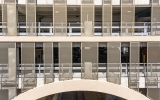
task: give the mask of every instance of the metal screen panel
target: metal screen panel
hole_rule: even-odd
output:
[[[159,77],[160,77],[159,73],[160,75],[160,42],[148,42],[147,45],[148,56],[146,57],[148,57],[147,68],[147,87],[157,88],[158,86],[158,82],[160,81]]]
[[[134,29],[135,15],[135,7],[133,1],[134,0],[121,0],[122,5],[121,6],[121,35],[123,36],[134,35]]]
[[[8,31],[7,33],[7,5],[5,4],[3,4],[1,5],[2,9],[2,35],[7,35]]]
[[[140,43],[136,42],[134,42],[132,43],[131,41],[130,46],[130,65],[129,70],[130,68],[129,73],[129,86],[133,88],[140,88],[138,87],[139,85],[139,66],[140,68],[139,63],[139,57],[140,53],[139,55],[140,51]]]
[[[151,23],[152,21],[151,26],[151,35],[160,35],[160,27],[159,29],[160,23],[160,13],[159,8],[160,10],[160,5],[152,5],[152,6],[151,10],[152,8],[151,13]]]
[[[60,66],[59,72],[60,76],[60,80],[71,79],[72,79],[72,43],[69,42],[67,43],[64,42],[62,43],[63,42],[59,43],[59,68]]]
[[[35,43],[21,43],[21,66],[22,82],[22,87],[25,88],[31,88],[35,86],[36,84],[36,77],[35,70],[36,72],[35,67]]]
[[[102,19],[103,21],[102,20],[103,26],[103,30],[102,28],[103,34],[103,36],[110,36],[112,33],[112,4],[111,0],[104,0],[103,3]]]
[[[87,71],[89,72],[93,72],[91,73],[92,75],[92,79],[98,79],[98,73],[97,75],[98,69],[97,70],[98,66],[98,43],[90,42],[91,43],[86,42],[82,42],[84,43],[81,43],[81,55],[82,69],[81,67],[82,71],[82,78],[85,78],[85,74],[84,76],[85,70],[87,68],[83,68],[88,66],[85,66],[85,62],[86,63],[89,62],[87,63],[92,63],[92,69],[91,70],[93,71]]]
[[[85,35],[84,32],[84,25],[86,21],[92,22],[92,27],[91,25],[92,29],[92,34],[95,34],[93,33],[94,31],[94,27],[93,29],[94,23],[94,16],[95,16],[94,12],[95,14],[94,9],[94,4],[93,0],[82,0],[81,4],[82,2],[81,7],[81,27],[82,27],[81,31],[81,35],[85,36],[83,35]]]
[[[44,67],[45,81],[46,83],[51,82],[53,82],[54,77],[53,74],[54,69],[53,66],[53,43],[43,43],[43,53]]]
[[[107,45],[107,81],[119,84],[121,83],[121,78],[120,80],[121,76],[121,63],[120,65],[121,61],[121,43],[119,42],[108,42]]]
[[[54,0],[53,11],[53,16],[54,30],[54,35],[59,36],[67,36],[67,7],[66,0]]]
[[[28,1],[26,5],[26,32],[28,36],[36,36],[36,0],[26,0]]]
[[[15,51],[15,43],[0,43],[0,70],[1,82],[3,83],[0,84],[2,88],[11,88],[11,87],[13,88],[14,87],[15,89],[16,85],[16,65],[15,60],[16,59],[15,56],[14,57],[10,55],[12,55],[12,53],[9,52],[10,49],[14,49]],[[15,62],[11,64],[10,62]],[[5,84],[3,84],[4,81]],[[14,55],[15,55],[14,53],[13,56]],[[13,59],[11,58],[15,58]]]

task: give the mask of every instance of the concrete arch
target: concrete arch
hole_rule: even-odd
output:
[[[70,80],[66,81],[62,81],[50,83],[40,87],[37,87],[33,89],[27,91],[19,95],[12,100],[35,100],[49,95],[63,92],[72,91],[92,91],[106,93],[118,96],[128,100],[150,100],[147,97],[133,90],[123,86],[107,82],[103,81],[95,80]]]

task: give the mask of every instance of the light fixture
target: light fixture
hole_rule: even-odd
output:
[[[126,12],[130,12],[132,11],[128,11]]]

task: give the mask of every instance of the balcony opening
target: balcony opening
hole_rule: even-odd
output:
[[[130,54],[129,50],[130,52],[130,46],[128,42],[122,42],[121,45],[121,63],[129,63],[129,58]]]
[[[147,63],[147,43],[145,42],[141,42],[140,45],[140,63]]]
[[[81,10],[80,6],[76,5],[77,6],[68,6],[67,9],[67,32],[69,36],[80,36],[81,34],[81,17],[80,12],[81,14]]]
[[[121,20],[121,7],[113,7],[112,10],[112,36],[119,36],[121,32],[121,22],[120,24]]]
[[[95,18],[94,29],[94,35],[99,36],[103,35],[102,34],[102,7],[100,6],[95,6],[95,13],[94,18],[95,16],[94,20]]]
[[[137,36],[149,36],[150,35],[151,27],[151,7],[136,7],[135,10],[135,24],[134,35]]]
[[[53,57],[54,69],[55,74],[56,73],[60,73],[58,72],[59,70],[58,71],[59,67],[58,69],[59,65],[58,62],[59,64],[59,50],[58,43],[54,43],[53,46]]]

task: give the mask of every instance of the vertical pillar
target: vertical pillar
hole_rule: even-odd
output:
[[[60,67],[59,71],[60,75],[60,80],[68,79],[72,79],[72,43],[68,42],[64,43],[66,42],[60,42],[59,45],[59,69]]]
[[[108,62],[107,67],[107,81],[119,84],[121,83],[121,63],[120,65],[121,61],[121,43],[119,42],[108,42],[107,47],[107,64]]]
[[[130,68],[129,77],[129,87],[132,88],[139,88],[138,85],[139,86],[138,82],[139,78],[139,57],[140,53],[139,55],[140,51],[140,43],[138,42],[131,42],[130,45],[130,66],[129,70]],[[132,87],[133,84],[137,86],[135,86]],[[136,82],[135,84],[131,82]],[[137,62],[138,64],[136,64]]]
[[[92,74],[92,78],[91,76],[90,79],[98,79],[97,69],[98,65],[98,43],[90,42],[85,42],[81,43],[81,63],[83,64],[82,66],[82,78],[89,78],[84,76],[86,75],[83,76],[83,74],[87,73],[89,76]],[[84,67],[91,67],[89,68],[83,68]]]
[[[53,23],[54,31],[54,35],[63,36],[67,36],[67,0],[62,0],[64,1],[60,0],[62,1],[54,0],[53,9]]]
[[[151,0],[152,4],[151,11],[151,35],[160,35],[160,28],[157,27],[160,25],[159,21],[160,23],[160,11],[159,13],[160,5],[159,0]]]
[[[17,35],[17,13],[16,0],[4,0],[4,4],[2,4],[1,8],[2,6],[2,35],[15,36]]]
[[[94,36],[94,15],[95,17],[94,12],[95,14],[94,9],[94,0],[88,0],[90,1],[82,0],[81,1],[81,27],[82,27],[81,31],[81,35],[84,36]],[[85,29],[88,28],[88,27],[92,29],[89,33],[85,34]],[[88,23],[90,25],[88,26],[87,24],[87,26],[84,24]]]
[[[109,0],[103,0],[102,16],[102,26],[103,36],[108,36],[112,35],[112,1],[111,0],[107,1]]]
[[[36,0],[26,0],[26,32],[28,36],[36,36],[37,35],[36,30]]]
[[[44,68],[44,74],[46,74],[46,78],[45,76],[46,80],[45,78],[46,82],[45,80],[46,83],[55,81],[52,79],[54,79],[53,76],[53,70],[54,72],[53,67],[53,43],[43,43],[43,54]]]
[[[135,16],[135,5],[134,0],[121,0],[121,36],[127,36],[134,35],[134,30]]]

